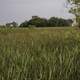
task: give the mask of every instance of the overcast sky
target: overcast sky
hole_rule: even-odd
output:
[[[4,23],[14,21],[16,21],[20,23],[21,22],[27,20],[31,18],[31,16],[36,15],[42,17],[48,18],[52,16],[55,16],[67,18],[71,18],[72,16],[72,15],[68,13],[68,9],[66,7],[65,0],[0,0],[0,23]]]

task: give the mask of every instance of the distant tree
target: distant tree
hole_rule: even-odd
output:
[[[64,19],[60,18],[58,20],[58,26],[68,26],[68,23],[65,22],[68,22]]]
[[[11,25],[11,23],[6,23],[6,27],[10,27]]]
[[[59,18],[59,22],[58,25],[61,26],[72,26],[70,25],[74,22],[70,19],[65,19]]]
[[[39,18],[41,17],[36,16],[32,16],[32,19]]]
[[[21,23],[19,27],[28,27],[28,21],[25,21]]]
[[[60,18],[55,17],[51,17],[48,21],[48,25],[52,27],[57,27],[57,26],[59,27],[62,26],[60,27],[65,26],[70,26],[72,24],[72,20],[70,19],[68,20]]]
[[[58,26],[58,19],[55,17],[51,17],[48,21],[48,25],[51,27],[55,27]]]
[[[68,26],[71,26],[73,22],[73,20],[71,19],[67,19],[66,22]]]
[[[14,22],[8,23],[6,23],[6,27],[18,27],[18,24],[17,23],[13,21]]]
[[[18,27],[18,23],[14,21],[11,23],[13,27]]]
[[[70,26],[72,24],[72,20],[68,19],[68,20],[62,18],[52,17],[49,19],[48,20],[44,18],[41,18],[37,16],[32,16],[32,19],[28,20],[30,21],[25,21],[21,23],[19,27],[30,27],[28,28],[35,27],[58,27],[62,26],[60,27],[65,26]]]
[[[47,25],[47,19],[42,18],[38,17],[34,17],[36,18],[32,18],[32,19],[28,21],[28,25],[35,25],[37,27],[46,27]]]

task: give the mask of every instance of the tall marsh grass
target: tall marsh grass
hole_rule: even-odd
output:
[[[1,28],[0,31],[0,80],[80,80],[80,31],[75,29],[60,29],[56,28],[42,29],[22,29],[12,28],[14,29]]]

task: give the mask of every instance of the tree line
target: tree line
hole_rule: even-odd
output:
[[[49,19],[43,18],[36,16],[32,16],[32,19],[28,20],[30,21],[25,21],[21,23],[19,27],[28,27],[32,26],[37,27],[57,27],[68,26],[72,26],[70,25],[74,22],[70,19],[65,19],[56,17],[52,17]]]
[[[70,25],[74,22],[70,19],[65,19],[56,17],[52,17],[48,19],[39,17],[40,16],[31,16],[33,17],[29,20],[26,20],[19,25],[18,24],[18,23],[14,21],[10,23],[6,23],[5,26],[6,27],[59,27],[72,26]]]

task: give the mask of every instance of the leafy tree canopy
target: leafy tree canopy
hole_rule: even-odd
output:
[[[78,27],[80,27],[80,0],[68,0],[68,2],[72,5],[71,8],[69,12],[75,15],[76,19],[77,24],[78,22]]]

